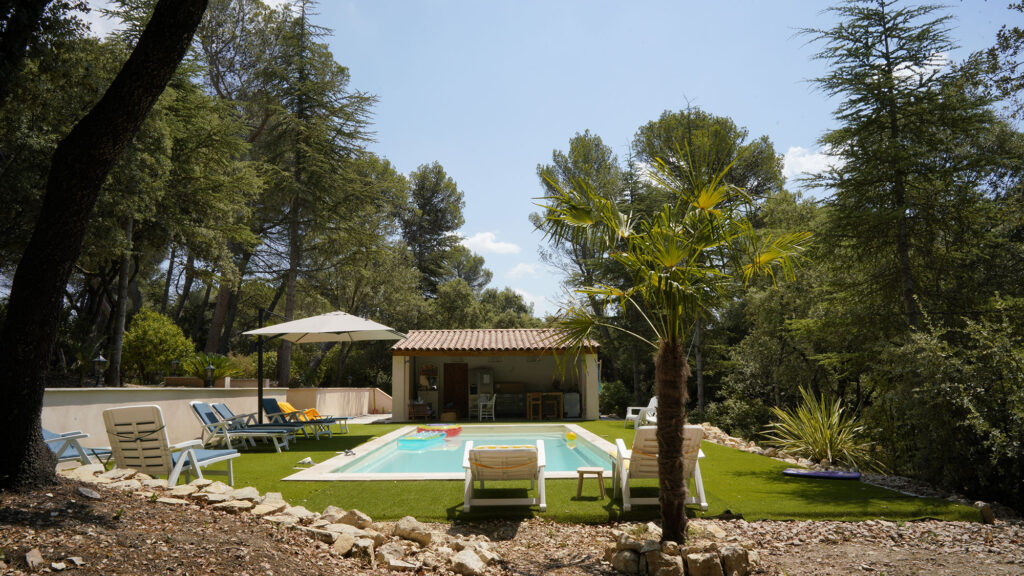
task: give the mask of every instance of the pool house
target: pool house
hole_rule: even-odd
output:
[[[480,408],[482,404],[488,408],[483,411],[488,420],[492,405],[494,420],[592,420],[598,418],[599,367],[596,342],[590,341],[578,354],[559,342],[558,331],[551,329],[479,329],[475,330],[414,330],[392,347],[393,363],[393,420],[400,421],[427,419],[445,422],[481,419]]]

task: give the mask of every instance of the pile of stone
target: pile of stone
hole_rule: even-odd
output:
[[[103,466],[96,464],[63,470],[59,473],[64,477],[103,488],[132,492],[158,505],[190,507],[204,507],[226,513],[251,515],[255,521],[269,522],[285,528],[297,530],[309,537],[317,546],[327,548],[333,556],[349,558],[368,568],[396,571],[449,571],[468,576],[479,576],[502,560],[488,539],[482,535],[456,537],[433,529],[410,516],[402,518],[391,528],[373,522],[372,518],[358,510],[346,510],[330,505],[321,513],[312,512],[304,507],[288,505],[280,493],[261,494],[253,487],[236,488],[205,478],[169,488],[166,482],[129,469],[104,470]],[[79,487],[79,493],[88,498],[101,500],[102,494],[86,487]]]
[[[606,546],[604,560],[610,563],[615,570],[628,575],[669,576],[747,576],[759,563],[758,553],[739,543],[720,544],[716,541],[691,538],[691,542],[683,545],[670,541],[661,541],[662,530],[653,522],[611,531],[615,541]]]
[[[758,454],[791,464],[817,469],[831,469],[831,463],[825,462],[816,463],[804,458],[797,457],[781,452],[773,447],[763,448],[751,441],[732,436],[707,422],[700,424],[704,430],[705,440],[742,451]]]

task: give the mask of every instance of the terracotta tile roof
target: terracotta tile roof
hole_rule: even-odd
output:
[[[559,345],[559,332],[554,329],[479,329],[475,330],[415,330],[409,331],[406,338],[397,342],[392,348],[394,355],[413,355],[417,353],[466,352],[476,353],[485,352],[541,352],[568,349],[565,345]],[[590,348],[596,348],[599,344],[591,340],[588,344]]]

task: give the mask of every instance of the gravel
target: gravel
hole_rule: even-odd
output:
[[[334,556],[326,544],[315,542],[297,531],[259,522],[250,513],[227,514],[193,504],[173,506],[152,502],[147,498],[102,488],[100,501],[80,495],[76,481],[64,480],[58,485],[26,493],[0,492],[0,574],[20,574],[27,570],[25,554],[37,547],[49,571],[53,563],[64,564],[66,574],[243,574],[250,576],[305,574],[362,574],[371,572],[355,561]],[[761,560],[757,573],[798,575],[885,574],[889,576],[926,573],[932,576],[963,574],[994,575],[1024,574],[1024,524],[1018,521],[997,521],[996,525],[932,521],[897,523],[882,521],[852,522],[787,522],[702,519],[691,521],[691,541],[714,541],[716,545],[740,544],[758,552]],[[614,574],[612,567],[601,559],[613,529],[633,530],[632,524],[578,525],[533,519],[429,524],[432,529],[454,536],[490,539],[503,560],[486,569],[488,574],[541,575]],[[374,528],[389,535],[394,523],[376,521]],[[445,567],[419,573],[451,575]],[[389,573],[379,568],[371,573]]]

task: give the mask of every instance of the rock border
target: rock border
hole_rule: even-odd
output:
[[[328,505],[321,514],[299,506],[291,506],[276,491],[262,494],[254,487],[234,488],[222,482],[202,478],[172,488],[163,480],[129,469],[106,470],[99,463],[58,470],[60,476],[104,490],[117,490],[131,493],[157,505],[185,507],[195,509],[201,507],[227,514],[246,514],[259,521],[296,531],[308,537],[313,545],[326,549],[335,557],[349,559],[366,568],[399,571],[439,570],[469,576],[481,576],[504,561],[490,542],[484,535],[456,537],[433,529],[410,516],[403,517],[390,529],[374,522],[372,518],[357,509],[348,510]],[[78,486],[78,492],[91,500],[103,499],[102,494],[87,486]],[[55,562],[49,567],[54,571],[72,569],[79,564]],[[33,554],[30,565],[43,566],[44,559]]]

